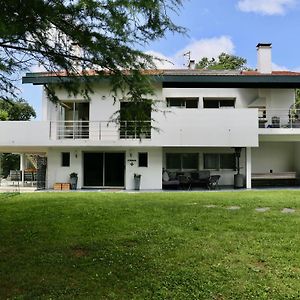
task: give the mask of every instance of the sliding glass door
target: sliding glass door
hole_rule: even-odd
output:
[[[84,187],[124,187],[125,161],[125,153],[105,152],[89,152],[83,154],[84,172]]]
[[[79,102],[65,101],[60,103],[60,120],[62,121],[59,128],[59,132],[62,138],[89,138],[89,102]]]

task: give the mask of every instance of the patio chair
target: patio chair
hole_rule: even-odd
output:
[[[209,190],[211,190],[219,188],[219,180],[221,176],[219,175],[211,175],[209,179],[208,186],[207,186]]]
[[[191,186],[192,182],[190,177],[185,175],[179,175],[178,178],[180,187],[183,189],[190,190],[191,188]]]

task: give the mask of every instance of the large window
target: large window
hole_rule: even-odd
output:
[[[235,99],[233,98],[203,98],[203,108],[234,108],[235,106]]]
[[[204,169],[212,169],[216,170],[225,169],[229,169],[234,170],[236,167],[235,153],[205,153],[204,156]]]
[[[199,100],[198,98],[189,98],[191,97],[182,98],[176,97],[178,98],[167,98],[167,106],[170,107],[188,108],[198,108],[198,104]]]
[[[198,169],[199,161],[199,157],[198,153],[167,153],[166,156],[166,167],[167,169],[186,170],[196,170]]]
[[[120,138],[123,139],[131,138],[136,139],[144,138],[149,139],[151,138],[151,103],[145,103],[125,102],[125,101],[120,103]],[[139,115],[137,119],[138,113]]]

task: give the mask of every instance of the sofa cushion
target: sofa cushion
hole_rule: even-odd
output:
[[[176,176],[176,172],[170,172],[168,173],[169,175],[169,180],[176,180],[177,179]]]
[[[164,171],[162,175],[162,180],[165,182],[169,181],[170,178],[168,172],[166,171]]]
[[[191,172],[190,176],[191,174],[191,179],[194,180],[198,180],[199,178],[199,173],[197,172]]]
[[[210,171],[206,170],[202,170],[204,171],[199,171],[199,179],[203,179],[204,180],[209,178],[210,176]]]

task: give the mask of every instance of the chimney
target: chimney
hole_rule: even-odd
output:
[[[270,43],[259,43],[257,46],[257,71],[261,73],[267,74],[271,74],[272,72],[272,61],[271,54],[272,44]]]
[[[189,69],[194,70],[196,65],[195,62],[195,60],[190,60],[188,66]]]

